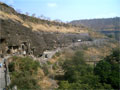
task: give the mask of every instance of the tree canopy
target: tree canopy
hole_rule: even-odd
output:
[[[59,82],[59,89],[93,89],[91,90],[98,89],[119,89],[120,80],[119,77],[119,57],[120,53],[119,49],[114,49],[116,50],[113,50],[111,54],[99,62],[97,64],[94,68],[89,65],[85,63],[84,55],[83,52],[80,51],[75,53],[75,54],[72,59],[68,60],[65,61],[63,67],[64,71],[65,69],[64,79]]]

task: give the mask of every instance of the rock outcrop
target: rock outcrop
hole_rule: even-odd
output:
[[[41,56],[44,50],[51,50],[59,47],[63,47],[67,46],[72,43],[73,43],[79,39],[86,40],[88,40],[90,37],[87,29],[86,28],[76,27],[63,23],[55,22],[46,20],[42,20],[34,17],[28,16],[18,13],[12,8],[6,5],[7,4],[0,3],[0,48],[0,52],[6,54],[4,53],[16,52],[20,50],[20,52],[22,51],[27,54],[33,54],[36,56]],[[23,44],[23,48],[22,46]],[[43,28],[44,27],[46,28]]]

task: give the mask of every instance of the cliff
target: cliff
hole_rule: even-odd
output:
[[[60,47],[64,47],[72,43],[74,42],[72,41],[76,41],[79,39],[85,40],[89,40],[90,38],[99,37],[103,38],[105,36],[89,31],[86,27],[80,26],[75,26],[73,25],[60,22],[45,20],[30,16],[18,13],[11,7],[3,3],[0,3],[0,21],[1,25],[0,32],[0,39],[1,43],[0,46],[3,47],[0,51],[1,53],[5,53],[9,51],[7,50],[13,48],[18,49],[24,44],[25,50],[30,54],[32,49],[32,53],[36,56],[41,56],[43,52],[43,51],[48,50],[54,49]]]

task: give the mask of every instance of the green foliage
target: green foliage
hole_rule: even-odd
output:
[[[46,76],[49,74],[48,67],[49,66],[45,65],[43,66],[42,67],[42,68]]]
[[[106,35],[110,38],[114,38],[114,36],[115,35],[111,34]]]
[[[60,52],[56,52],[55,55],[54,54],[52,58],[55,59],[55,58],[60,56],[62,54]]]
[[[53,64],[49,61],[47,61],[47,64],[49,65]]]
[[[84,45],[82,47],[83,50],[88,50],[88,46]]]
[[[119,33],[115,33],[115,39],[119,41],[120,37],[120,31]]]
[[[56,52],[56,54],[54,54],[58,57],[62,54],[60,52]]]
[[[120,61],[120,48],[115,48],[115,50],[114,48],[111,54],[111,55],[108,56],[104,59],[106,60],[112,64],[113,63],[119,63]]]
[[[40,88],[37,83],[38,81],[34,76],[36,75],[39,67],[40,67],[39,62],[35,61],[34,62],[31,58],[25,57],[26,58],[17,57],[13,57],[13,61],[10,63],[9,64],[9,69],[11,77],[11,81],[10,88],[11,88],[16,85],[17,85],[18,89],[23,89],[21,90],[26,89],[40,89]]]
[[[53,69],[56,70],[58,69],[58,67],[57,63],[54,63],[53,65]]]
[[[98,76],[102,77],[101,82],[107,82],[108,80],[108,75],[110,75],[111,71],[111,67],[110,63],[105,61],[106,60],[101,60],[103,61],[100,61],[97,65],[94,70],[96,75],[100,75]],[[106,71],[107,71],[107,72],[106,73]]]
[[[59,89],[68,89],[70,86],[69,82],[67,81],[61,81],[59,84]]]
[[[119,87],[120,82],[119,75],[119,53],[120,55],[119,49],[114,49],[116,50],[113,50],[112,54],[106,57],[105,60],[100,61],[96,66],[95,68],[91,67],[91,66],[86,64],[85,61],[84,57],[83,52],[76,52],[74,56],[69,60],[65,60],[64,65],[63,63],[63,68],[65,71],[64,78],[59,83],[59,89],[67,89],[71,90],[76,89],[82,89],[82,90],[86,89],[90,90],[103,89],[107,89],[111,90],[112,89],[118,89]]]
[[[60,83],[60,87],[58,88],[63,89],[61,88],[65,89],[63,88],[72,89],[91,89],[99,87],[99,79],[96,75],[95,77],[93,73],[93,68],[85,63],[84,58],[83,52],[79,51],[77,52],[76,52],[74,56],[73,55],[72,59],[68,60],[65,61],[63,67],[63,68],[65,71],[64,79],[67,81],[61,81]]]
[[[113,50],[112,54],[108,56],[103,60],[98,63],[94,69],[95,74],[99,76],[100,78],[101,83],[109,84],[115,89],[119,89],[120,87],[119,88],[120,83],[119,72],[119,66],[120,54],[120,50],[118,49],[114,49],[116,50]]]

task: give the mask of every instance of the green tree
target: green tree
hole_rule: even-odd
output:
[[[120,71],[119,67],[120,55],[120,50],[118,49],[114,49],[110,55],[108,56],[103,60],[98,63],[94,69],[94,73],[100,77],[101,84],[102,83],[109,84],[115,89],[119,89],[120,87],[119,88],[120,82],[119,72],[120,74],[119,69]]]
[[[60,81],[59,85],[59,89],[67,89],[71,90],[76,89],[84,89],[82,90],[87,89],[91,90],[100,89],[108,89],[110,90],[114,88],[114,89],[118,89],[119,87],[120,82],[119,75],[119,53],[120,55],[119,49],[114,49],[112,53],[103,60],[102,60],[97,64],[95,68],[91,67],[91,66],[86,64],[85,61],[84,57],[83,52],[76,52],[74,56],[69,60],[66,60],[63,65],[63,69],[65,70],[64,79],[63,81]]]
[[[38,70],[38,68],[40,68],[39,62],[35,61],[30,58],[26,57],[25,58],[17,57],[13,57],[13,61],[10,63],[9,64],[9,68],[11,79],[11,83],[9,87],[11,88],[15,86],[16,85],[18,89],[18,90],[21,89],[19,90],[32,89],[37,89],[39,90],[40,88],[40,86],[38,84],[38,80],[35,78]]]
[[[86,64],[85,61],[83,52],[80,51],[76,52],[74,56],[69,60],[66,60],[64,63],[63,67],[65,71],[64,77],[65,81],[61,81],[59,85],[61,86],[58,88],[62,89],[66,89],[65,88],[69,89],[73,89],[71,90],[76,89],[97,89],[99,88],[104,89],[104,85],[103,87],[102,84],[100,82],[99,77],[94,75],[93,70],[93,68],[89,65]]]

